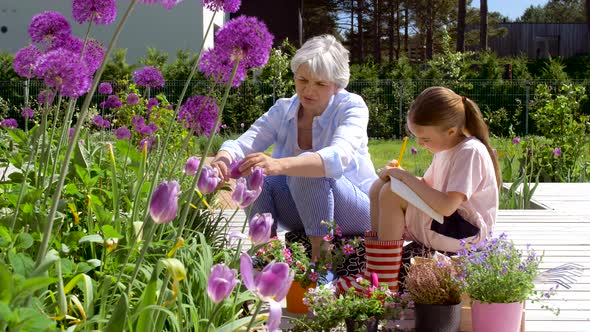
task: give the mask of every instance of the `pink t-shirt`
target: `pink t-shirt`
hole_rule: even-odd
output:
[[[457,192],[462,193],[466,196],[466,200],[462,202],[457,211],[466,221],[479,228],[480,232],[476,235],[466,239],[468,243],[477,243],[486,238],[494,226],[499,203],[498,196],[498,188],[492,160],[484,144],[475,137],[469,137],[450,149],[434,154],[433,160],[423,178],[426,183],[433,188],[443,192]],[[406,212],[406,236],[436,250],[456,252],[462,248],[458,239],[445,236],[430,230],[432,218],[428,216],[410,204]]]

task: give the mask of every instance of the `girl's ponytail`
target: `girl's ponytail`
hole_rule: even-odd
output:
[[[502,181],[501,174],[497,158],[491,147],[491,144],[488,127],[484,120],[480,110],[476,103],[466,97],[462,97],[465,111],[465,127],[469,134],[477,138],[485,145],[492,160],[499,190],[502,185]]]

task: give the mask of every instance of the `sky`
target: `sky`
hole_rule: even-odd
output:
[[[494,11],[499,12],[504,15],[514,20],[522,15],[526,9],[532,5],[536,6],[546,4],[549,0],[488,0],[488,12]],[[479,8],[479,0],[472,1],[472,6]]]

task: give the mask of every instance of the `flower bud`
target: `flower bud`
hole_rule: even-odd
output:
[[[230,165],[229,168],[229,177],[233,179],[237,179],[241,177],[243,176],[239,170],[239,168],[242,163],[242,161],[240,160],[233,160]]]
[[[252,190],[256,190],[257,191],[262,189],[262,184],[263,186],[265,176],[264,174],[264,170],[260,167],[255,167],[254,170],[250,176],[248,180],[250,189]]]
[[[184,172],[186,175],[193,176],[195,175],[198,169],[200,164],[200,160],[196,157],[194,156],[189,158],[188,159],[184,168]]]
[[[179,184],[175,181],[168,182],[164,180],[155,190],[150,203],[150,214],[155,223],[161,224],[164,223],[168,223],[176,217],[178,208],[178,197],[180,193],[180,189]]]
[[[224,264],[217,264],[211,268],[211,272],[209,277],[208,282],[207,292],[209,296],[214,303],[218,303],[222,301],[230,295],[238,281],[236,278],[236,271],[231,269]]]
[[[221,180],[218,175],[218,170],[209,166],[205,166],[202,168],[202,172],[200,176],[197,184],[199,191],[203,194],[208,194],[214,191],[217,187]]]
[[[232,194],[232,198],[237,204],[240,208],[244,208],[250,205],[257,199],[261,192],[261,190],[248,190],[247,187],[246,180],[243,178],[238,178],[236,186]]]
[[[254,244],[261,244],[265,243],[269,241],[271,236],[271,232],[274,221],[270,213],[265,213],[261,214],[257,214],[250,220],[249,227],[249,236],[251,240]]]

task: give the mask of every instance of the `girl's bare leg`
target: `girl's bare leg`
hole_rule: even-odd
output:
[[[372,185],[369,192],[370,206],[370,211],[371,231],[378,232],[379,220],[379,201],[380,193],[383,187],[389,183],[379,179],[377,179]]]
[[[381,187],[378,202],[378,225],[376,229],[379,240],[386,241],[400,240],[402,239],[405,227],[405,211],[407,206],[407,202],[391,191],[388,185],[386,185]],[[373,213],[371,209],[371,218]],[[371,200],[371,205],[373,201]]]

